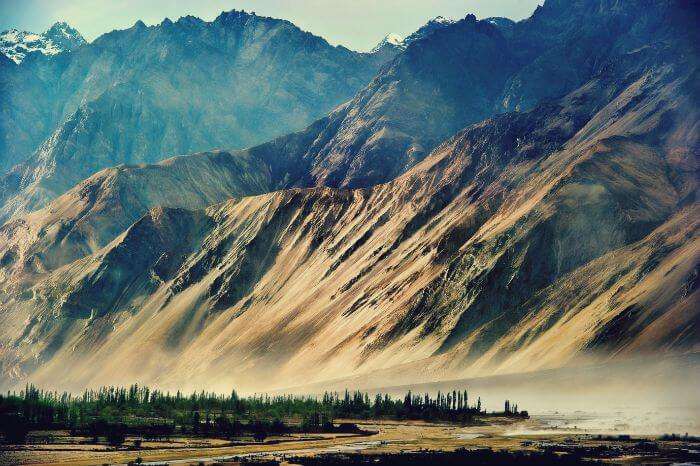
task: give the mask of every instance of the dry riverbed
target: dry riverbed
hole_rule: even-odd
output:
[[[52,443],[27,445],[0,451],[0,465],[30,464],[44,466],[122,464],[141,458],[144,463],[183,465],[211,464],[239,459],[270,458],[283,462],[292,457],[341,453],[388,454],[429,450],[450,451],[462,448],[520,451],[525,450],[539,451],[553,449],[568,452],[575,450],[597,452],[605,462],[629,464],[650,460],[654,464],[672,464],[694,458],[693,451],[700,449],[700,445],[687,441],[659,441],[651,436],[635,436],[631,438],[595,434],[582,429],[562,429],[552,425],[548,418],[536,418],[524,420],[489,418],[487,424],[476,426],[463,426],[441,423],[428,423],[417,421],[393,421],[371,422],[355,421],[364,430],[377,433],[369,435],[347,435],[331,434],[295,435],[268,438],[263,444],[248,439],[232,442],[223,440],[194,438],[175,438],[167,442],[144,442],[139,450],[123,448],[116,449],[105,446],[84,443],[87,439],[64,437],[53,437]],[[128,439],[126,445],[132,443],[133,439]]]

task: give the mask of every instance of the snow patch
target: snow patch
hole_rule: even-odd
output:
[[[394,33],[390,33],[382,39],[379,44],[372,49],[370,53],[375,53],[383,48],[388,46],[402,48],[405,46],[404,39],[399,35]]]

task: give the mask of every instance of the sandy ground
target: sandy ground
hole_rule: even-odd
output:
[[[115,450],[102,446],[72,444],[46,445],[32,445],[16,451],[0,451],[0,465],[30,464],[44,466],[122,464],[140,457],[146,462],[165,462],[182,465],[205,463],[226,459],[236,455],[257,456],[273,455],[280,460],[290,456],[340,452],[388,453],[426,449],[435,450],[452,450],[462,447],[472,448],[489,447],[496,449],[520,449],[535,448],[544,442],[572,442],[593,446],[607,442],[583,430],[554,428],[546,419],[513,420],[512,419],[489,419],[488,425],[466,427],[448,424],[430,424],[418,421],[358,422],[363,429],[378,432],[374,435],[362,436],[320,435],[271,438],[263,444],[232,445],[224,441],[209,441],[198,439],[175,439],[171,442],[143,444],[149,448],[138,451]]]

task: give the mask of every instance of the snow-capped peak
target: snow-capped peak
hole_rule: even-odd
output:
[[[449,26],[455,23],[455,20],[441,16],[436,16],[406,38],[402,38],[400,35],[393,33],[388,34],[380,43],[371,50],[371,53],[376,53],[388,47],[394,49],[398,49],[403,50],[413,42],[423,38],[435,31]]]
[[[382,39],[379,44],[372,49],[370,53],[375,53],[379,51],[386,46],[402,48],[405,46],[403,38],[399,35],[394,33],[390,33]]]
[[[451,24],[455,22],[453,19],[446,18],[442,16],[438,16],[429,21],[429,23],[446,24],[446,25]]]
[[[394,33],[390,33],[385,37],[384,41],[387,43],[394,45],[401,45],[403,42],[403,38],[399,35]]]
[[[407,46],[412,43],[429,35],[433,32],[440,29],[447,27],[455,23],[456,21],[452,19],[446,18],[442,16],[438,16],[430,20],[416,31],[410,35],[404,40],[404,44]]]
[[[515,24],[514,21],[508,18],[502,17],[489,17],[491,18],[487,18],[484,20],[498,27],[511,27]]]
[[[11,29],[0,33],[0,51],[19,65],[28,53],[39,52],[45,55],[54,55],[64,51],[71,50],[85,43],[84,39],[79,32],[72,28],[66,22],[58,22],[53,25],[45,32],[41,34],[15,29]]]

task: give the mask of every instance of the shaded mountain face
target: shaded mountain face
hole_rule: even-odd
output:
[[[651,43],[662,44],[681,43],[688,47],[690,29],[684,14],[694,15],[692,7],[681,2],[632,2],[626,5],[612,0],[600,0],[593,2],[547,2],[528,19],[517,23],[495,18],[478,21],[471,15],[458,22],[442,21],[426,26],[400,55],[386,66],[374,80],[348,103],[306,129],[303,134],[284,137],[251,150],[271,166],[280,187],[297,186],[367,187],[393,179],[421,160],[443,140],[465,126],[504,111],[527,110],[543,99],[560,97],[578,87],[630,53]]]
[[[157,162],[169,156],[221,147],[242,148],[300,128],[349,98],[369,81],[383,62],[380,56],[356,53],[341,47],[335,47],[285,21],[233,11],[221,14],[213,23],[187,17],[150,27],[138,23],[128,30],[110,32],[69,54],[47,57],[34,55],[17,66],[3,65],[0,69],[0,85],[4,91],[0,103],[4,116],[0,128],[0,168],[4,171],[21,161],[0,183],[0,195],[5,201],[19,194],[25,198],[15,204],[39,207],[98,170],[121,163]]]
[[[17,66],[28,56],[30,62],[45,55],[58,59],[55,55],[68,52],[84,45],[85,41],[80,33],[65,23],[56,23],[43,34],[39,34],[13,29],[0,33],[0,116],[0,176],[4,175],[6,170],[18,162],[28,157],[49,131],[47,113],[51,104],[50,92],[32,72],[25,71],[27,66],[21,68]]]
[[[102,171],[83,185],[50,204],[45,212],[4,226],[2,240],[12,252],[0,258],[4,280],[0,318],[3,372],[9,376],[67,388],[104,383],[151,382],[164,387],[224,389],[233,384],[247,390],[287,386],[369,373],[400,373],[415,380],[520,372],[649,353],[691,352],[698,344],[697,272],[700,259],[697,192],[699,101],[697,47],[689,38],[693,18],[677,4],[658,29],[665,38],[622,52],[561,98],[538,103],[531,111],[500,114],[469,126],[438,145],[429,156],[392,181],[362,189],[296,188],[264,193],[292,173],[264,157],[273,148],[312,147],[334,118],[352,106],[342,107],[308,130],[244,152],[197,155],[156,166],[128,168],[129,176]],[[218,191],[196,196],[201,179],[184,180],[204,169],[233,189],[260,189],[261,195],[241,196],[207,208],[154,207],[172,195],[167,180],[178,179],[202,205],[223,194]],[[91,249],[88,239],[104,205],[135,206],[150,210],[105,246]],[[134,203],[107,186],[148,171],[158,173],[161,189]],[[268,171],[259,179],[244,178],[260,161]],[[124,186],[149,186],[148,175]],[[62,228],[61,218],[78,219]],[[223,168],[215,174],[208,167],[218,164]],[[238,163],[239,171],[223,169]]]

